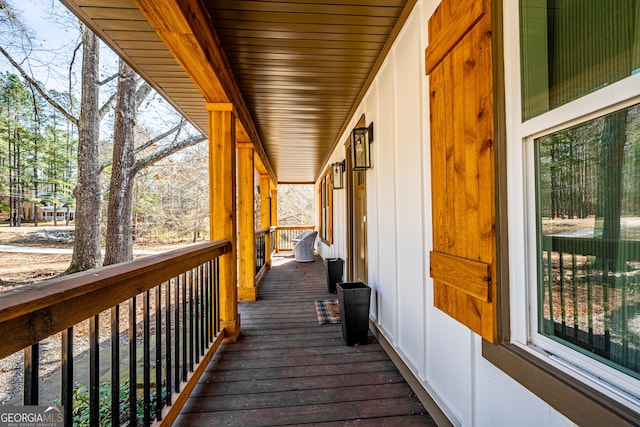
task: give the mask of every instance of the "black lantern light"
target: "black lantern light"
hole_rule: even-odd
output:
[[[371,168],[370,144],[373,140],[373,122],[367,127],[354,128],[351,135],[352,139],[353,165],[353,170],[365,170]]]
[[[332,173],[331,171],[332,187],[334,189],[340,189],[344,188],[343,174],[345,167],[345,162],[344,160],[341,162],[332,163],[331,167]]]

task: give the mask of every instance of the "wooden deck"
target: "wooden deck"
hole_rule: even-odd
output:
[[[327,292],[325,267],[320,259],[310,263],[298,263],[289,258],[275,257],[272,268],[260,280],[259,301],[240,304],[242,335],[236,343],[225,344],[207,368],[175,424],[180,426],[267,426],[308,424],[313,425],[378,425],[391,426],[436,425],[382,348],[370,333],[368,345],[349,347],[344,344],[340,325],[320,325],[316,316],[314,300],[336,297]]]

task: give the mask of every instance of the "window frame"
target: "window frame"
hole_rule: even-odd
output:
[[[492,10],[494,26],[494,95],[496,111],[496,222],[499,249],[497,263],[499,295],[498,321],[501,341],[497,346],[483,340],[482,349],[483,357],[578,425],[611,425],[614,421],[623,425],[640,425],[640,402],[627,398],[611,384],[597,379],[598,371],[579,369],[545,351],[539,346],[541,337],[532,338],[532,329],[537,335],[537,322],[532,322],[532,313],[537,314],[537,265],[535,197],[531,197],[535,187],[533,138],[640,102],[640,75],[631,76],[536,117],[522,122],[519,31],[519,2],[493,0]],[[567,353],[579,353],[554,341]],[[593,365],[604,365],[589,358]]]
[[[527,266],[526,266],[527,276],[525,280],[528,292],[526,302],[520,300],[519,304],[528,304],[527,310],[516,310],[527,312],[530,316],[526,320],[528,327],[526,334],[527,340],[519,339],[520,344],[526,343],[544,351],[552,353],[556,362],[567,369],[574,370],[577,376],[582,377],[586,381],[593,381],[593,386],[618,397],[622,401],[628,401],[629,406],[635,406],[640,412],[640,381],[627,375],[620,371],[544,335],[538,331],[539,300],[538,275],[538,236],[537,225],[536,186],[534,170],[536,159],[534,151],[534,140],[538,138],[591,120],[621,109],[640,103],[640,89],[637,94],[632,98],[615,105],[608,105],[604,108],[593,111],[580,117],[568,117],[568,121],[554,126],[550,129],[542,129],[537,133],[523,137],[526,178],[523,204],[531,207],[526,210],[524,218],[527,226],[525,241]],[[627,399],[625,393],[635,395],[636,402]],[[580,98],[574,102],[578,104],[573,106],[577,108],[582,102]],[[595,379],[605,377],[610,384]],[[550,112],[544,114],[554,114]]]

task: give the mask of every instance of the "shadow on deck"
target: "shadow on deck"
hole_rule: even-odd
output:
[[[297,263],[291,258],[275,257],[271,268],[260,281],[258,301],[240,304],[242,334],[237,342],[224,345],[211,362],[174,425],[185,426],[266,426],[307,424],[338,425],[348,424],[397,426],[436,425],[377,341],[370,333],[368,345],[349,347],[344,344],[340,325],[320,325],[316,316],[314,300],[336,296],[327,292],[325,267],[319,258],[309,263]]]

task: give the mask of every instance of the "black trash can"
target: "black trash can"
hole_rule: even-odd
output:
[[[369,319],[370,302],[371,288],[362,282],[350,282],[348,283],[337,283],[337,292],[339,303],[339,308],[341,317],[342,333],[346,345],[350,346],[367,344],[368,339]]]
[[[328,292],[336,294],[336,284],[342,281],[344,260],[338,258],[326,258],[327,278],[327,286]]]

